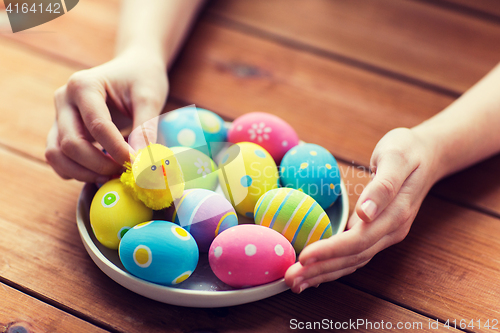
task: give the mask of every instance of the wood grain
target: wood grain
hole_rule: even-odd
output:
[[[0,282],[0,297],[1,301],[0,322],[0,331],[8,333],[31,333],[54,332],[61,332],[65,333],[70,332],[107,332],[107,331],[97,327],[84,320],[80,319],[29,296]]]
[[[302,139],[325,146],[338,158],[347,162],[353,161],[358,165],[368,165],[371,152],[377,141],[390,129],[401,126],[412,126],[422,121],[446,106],[453,99],[409,84],[405,84],[304,52],[295,50],[237,32],[203,21],[199,25],[171,74],[171,96],[185,104],[195,103],[200,106],[216,111],[227,119],[233,119],[244,113],[259,110],[279,115],[297,129]],[[44,161],[45,138],[55,115],[52,99],[53,91],[65,82],[75,69],[57,63],[7,41],[0,41],[0,49],[3,59],[11,66],[1,66],[0,97],[4,102],[0,106],[0,143],[21,151]],[[477,181],[469,182],[470,191],[457,191],[453,190],[454,181],[446,182],[450,190],[443,189],[440,193],[457,201],[500,213],[500,195],[498,191],[488,190],[497,178],[491,173],[497,164],[494,159],[487,168],[483,165],[470,169]],[[485,182],[480,179],[485,172],[490,172],[492,181]],[[319,123],[331,125],[317,127]],[[467,193],[480,193],[480,195],[467,195]]]
[[[234,31],[203,21],[199,25],[171,73],[171,95],[179,99],[193,102],[202,107],[213,110],[220,114],[233,119],[247,112],[258,111],[271,112],[283,118],[295,128],[303,140],[322,145],[343,161],[368,166],[371,153],[379,139],[392,128],[414,126],[441,110],[454,99],[412,85],[385,78],[304,52],[298,51]],[[462,204],[500,214],[500,194],[497,189],[500,184],[494,171],[500,167],[500,158],[493,158],[440,183],[437,192]]]
[[[488,19],[500,22],[500,3],[495,0],[476,0],[472,1],[466,0],[423,0],[425,1],[439,5],[447,7],[454,10],[458,10],[462,12],[470,15],[474,15],[478,16],[483,19]],[[487,14],[486,16],[483,14]]]
[[[171,73],[171,96],[188,101],[234,119],[245,113],[256,111],[271,112],[283,118],[293,126],[304,141],[319,143],[341,159],[367,165],[376,142],[388,131],[396,127],[411,127],[433,115],[449,104],[454,99],[433,92],[327,59],[310,53],[291,49],[281,45],[239,32],[223,28],[215,24],[203,21],[198,26]]]
[[[366,0],[344,1],[319,0],[305,1],[298,0],[256,1],[244,1],[218,0],[210,7],[210,11],[230,20],[249,26],[253,30],[269,34],[269,38],[286,40],[289,44],[299,43],[302,45],[330,52],[336,57],[341,56],[413,78],[458,92],[463,92],[490,70],[498,61],[500,53],[500,25],[422,2],[410,1],[383,0],[375,2]]]
[[[344,1],[317,0],[305,1],[298,0],[252,1],[219,0],[212,3],[204,16],[213,18],[213,14],[240,23],[238,28],[252,34],[255,29],[263,37],[299,47],[311,47],[324,55],[331,53],[334,59],[344,61],[419,84],[426,84],[458,93],[463,92],[485,74],[498,62],[500,51],[500,25],[426,3],[415,1],[382,0],[376,3],[366,0]],[[114,54],[114,41],[119,13],[119,0],[89,0],[80,3],[76,8],[58,19],[23,33],[3,35],[36,48],[56,58],[91,67],[109,60]]]
[[[74,72],[74,68],[57,65],[57,61],[51,60],[22,48],[12,42],[0,39],[0,52],[1,56],[0,75],[0,144],[7,145],[39,159],[44,160],[44,156],[46,137],[55,117],[53,98],[55,90],[66,83],[70,75]]]
[[[70,64],[85,67],[93,67],[111,59],[114,54],[115,37],[120,11],[120,0],[86,0],[80,2],[73,10],[54,20],[22,32],[0,34],[2,38],[10,39],[28,46],[40,53]],[[0,29],[10,30],[10,26],[5,23],[5,27]]]
[[[111,57],[119,1],[86,0],[64,17],[25,33],[0,36],[0,158],[0,279],[25,291],[43,302],[0,284],[0,292],[9,312],[0,314],[0,323],[23,322],[41,331],[61,323],[60,331],[77,331],[75,324],[89,332],[99,329],[45,303],[50,303],[112,331],[140,332],[168,330],[174,332],[210,331],[229,332],[245,329],[249,332],[288,332],[291,318],[306,322],[327,319],[339,322],[361,318],[373,322],[422,322],[424,326],[430,319],[485,320],[499,318],[499,291],[496,278],[500,270],[500,220],[470,209],[478,209],[494,215],[500,211],[497,170],[500,160],[496,157],[442,182],[426,200],[406,241],[377,255],[369,265],[339,282],[328,283],[298,295],[287,292],[256,303],[221,309],[187,309],[150,301],[119,286],[97,269],[83,248],[75,224],[75,207],[81,184],[61,181],[43,161],[45,136],[53,119],[52,93],[75,70],[104,62]],[[368,180],[368,174],[356,164],[366,165],[375,144],[384,133],[394,127],[415,125],[443,108],[498,61],[500,28],[497,23],[423,2],[381,0],[375,4],[365,0],[343,1],[230,1],[222,0],[214,3],[199,24],[171,74],[172,96],[177,105],[195,103],[219,113],[228,120],[250,111],[266,111],[279,115],[297,129],[302,139],[323,145],[340,158],[343,177],[349,191],[351,212],[361,190]],[[38,321],[32,321],[35,313],[48,315]],[[26,309],[13,306],[20,301]]]
[[[498,171],[500,167],[500,154],[481,163],[449,177],[440,182],[433,188],[433,192],[442,197],[459,203],[464,206],[482,211],[500,218],[500,177],[498,177]]]
[[[308,320],[320,320],[326,318],[336,321],[343,321],[361,316],[371,321],[419,321],[428,322],[427,318],[408,310],[338,283],[334,282],[300,295],[289,292],[255,303],[223,309],[203,309],[175,307],[146,299],[123,288],[105,276],[95,265],[85,251],[79,237],[75,222],[75,206],[81,185],[72,181],[63,182],[44,164],[25,159],[0,148],[0,183],[5,184],[0,194],[0,252],[4,254],[0,263],[0,274],[3,280],[13,281],[43,298],[70,308],[97,323],[110,329],[131,332],[158,331],[168,326],[171,332],[186,332],[197,330],[233,331],[244,326],[250,331],[277,332],[289,332],[289,319]]]
[[[407,238],[401,243],[388,250],[380,253],[363,269],[348,277],[342,279],[345,283],[381,296],[388,300],[410,304],[424,313],[431,313],[443,321],[457,317],[468,322],[472,320],[484,322],[488,319],[500,319],[500,301],[498,297],[500,290],[497,283],[493,282],[500,270],[500,220],[467,209],[461,208],[431,196],[426,199]],[[472,331],[488,332],[496,330],[476,329]]]

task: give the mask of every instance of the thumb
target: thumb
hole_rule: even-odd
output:
[[[149,96],[146,94],[136,94],[132,97],[133,111],[133,129],[129,136],[129,143],[132,148],[136,150],[145,147],[151,143],[157,143],[157,137],[159,116],[161,113],[165,100],[161,100],[155,96]]]
[[[394,199],[400,190],[407,177],[418,167],[413,165],[405,156],[403,152],[397,152],[389,152],[380,154],[376,164],[374,165],[376,172],[372,180],[363,191],[356,205],[356,213],[364,222],[369,222],[375,219]]]

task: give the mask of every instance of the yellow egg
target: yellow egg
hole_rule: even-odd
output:
[[[265,193],[270,190],[278,187],[279,174],[275,162],[269,153],[263,148],[255,143],[247,142],[241,142],[231,146],[222,155],[219,166],[219,181],[224,194],[233,205],[238,213],[253,219],[254,208],[259,198]]]
[[[90,209],[90,221],[93,232],[100,243],[111,249],[117,249],[122,236],[131,228],[139,223],[151,220],[153,215],[153,211],[141,202],[136,200],[125,190],[124,186],[119,179],[113,179],[104,184],[97,192],[92,201]]]

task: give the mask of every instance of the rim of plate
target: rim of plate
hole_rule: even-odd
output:
[[[131,291],[151,299],[165,303],[179,306],[209,308],[230,306],[248,303],[273,296],[289,289],[285,283],[284,278],[264,285],[241,289],[218,291],[184,289],[160,285],[140,279],[121,269],[100,251],[90,235],[91,229],[89,219],[89,211],[95,188],[95,184],[85,184],[78,199],[76,219],[79,233],[85,248],[89,255],[100,270],[117,283]],[[349,199],[343,179],[341,179],[341,214],[339,226],[334,234],[344,231],[349,217]]]

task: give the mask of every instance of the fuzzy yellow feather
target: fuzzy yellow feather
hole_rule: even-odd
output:
[[[184,189],[184,181],[181,168],[173,152],[168,148],[159,144],[152,144],[139,150],[132,162],[125,163],[126,171],[122,173],[120,180],[131,193],[133,197],[143,202],[146,206],[155,210],[159,210],[170,206],[174,200],[182,196]]]

